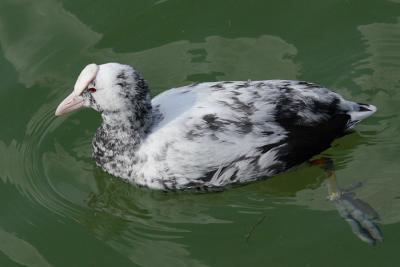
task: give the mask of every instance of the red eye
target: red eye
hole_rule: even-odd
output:
[[[87,90],[91,93],[97,92],[96,91],[96,89],[94,88],[88,88]]]

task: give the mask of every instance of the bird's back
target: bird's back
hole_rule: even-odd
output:
[[[272,80],[268,81],[220,82],[197,84],[169,90],[152,99],[153,113],[153,123],[148,136],[137,152],[143,163],[138,165],[136,170],[137,182],[155,187],[170,189],[193,187],[218,187],[233,183],[243,183],[262,177],[274,175],[302,162],[328,148],[331,142],[355,123],[356,119],[373,113],[372,106],[358,104],[345,100],[340,96],[318,85],[301,81]]]

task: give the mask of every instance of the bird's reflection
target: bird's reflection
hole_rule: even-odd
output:
[[[172,266],[206,266],[193,257],[188,257],[189,252],[182,241],[183,234],[189,231],[183,224],[194,224],[199,226],[203,224],[211,224],[230,223],[229,221],[217,218],[209,214],[210,203],[189,194],[172,194],[140,188],[104,174],[100,169],[92,171],[97,186],[96,191],[89,194],[87,202],[88,207],[93,211],[92,215],[82,217],[81,222],[87,226],[97,237],[123,253],[135,263],[150,266],[162,266],[163,261],[170,262]],[[153,251],[157,251],[157,258],[148,257]]]

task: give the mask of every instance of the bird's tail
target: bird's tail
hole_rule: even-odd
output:
[[[350,119],[347,126],[347,129],[350,129],[354,127],[357,123],[366,118],[370,116],[377,111],[377,108],[373,105],[368,104],[351,102],[350,110],[346,113],[350,116]]]

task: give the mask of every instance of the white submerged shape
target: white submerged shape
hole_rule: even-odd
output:
[[[242,184],[278,174],[304,162],[328,148],[334,139],[342,135],[361,120],[376,112],[375,106],[345,100],[339,95],[317,84],[302,81],[282,80],[247,81],[228,81],[194,84],[165,91],[151,100],[147,83],[131,66],[115,63],[98,65],[90,64],[79,75],[73,93],[62,102],[57,109],[56,115],[61,115],[82,107],[90,107],[101,113],[103,121],[97,131],[93,140],[93,156],[98,166],[107,172],[139,185],[162,190],[221,188],[231,184]]]

